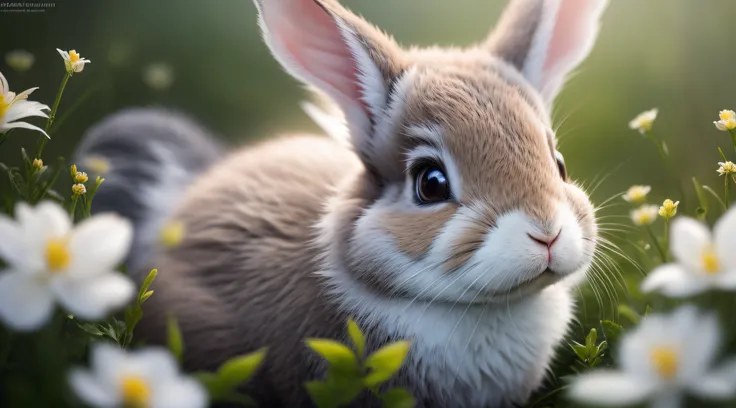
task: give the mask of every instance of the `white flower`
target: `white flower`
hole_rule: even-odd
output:
[[[5,53],[5,61],[7,64],[9,66],[17,72],[24,72],[30,69],[33,65],[35,61],[35,56],[31,53],[27,51],[23,50],[16,50]]]
[[[642,206],[632,211],[630,215],[633,223],[638,226],[645,226],[650,225],[656,220],[659,210],[659,208],[655,205],[642,205]]]
[[[651,272],[644,281],[641,288],[645,292],[660,290],[663,294],[673,297],[687,297],[712,288],[718,288],[730,290],[736,289],[736,251],[733,238],[736,230],[736,207],[723,214],[720,220],[716,223],[713,236],[705,225],[693,219],[684,217],[677,218],[673,221],[670,237],[670,244],[672,253],[677,263],[671,263],[659,266]]]
[[[632,203],[640,203],[646,200],[646,197],[651,190],[651,186],[639,185],[632,185],[622,197],[626,201]]]
[[[723,110],[719,112],[719,120],[714,122],[714,124],[718,130],[725,131],[733,130],[736,126],[736,113],[731,110]]]
[[[16,221],[0,215],[0,255],[9,267],[0,273],[0,319],[9,326],[18,330],[33,330],[43,325],[53,312],[55,302],[59,303],[69,312],[82,319],[95,320],[104,318],[109,312],[126,304],[132,297],[135,291],[134,283],[126,276],[114,271],[126,255],[131,244],[132,228],[128,220],[113,214],[96,215],[73,227],[68,214],[61,206],[52,202],[44,202],[34,207],[21,202],[15,207]]]
[[[599,405],[630,405],[648,401],[653,408],[675,408],[680,406],[683,394],[688,393],[710,399],[730,398],[736,394],[736,360],[731,360],[712,371],[711,367],[720,347],[720,332],[716,317],[710,314],[702,314],[692,307],[685,306],[668,315],[651,315],[622,338],[618,354],[621,370],[601,370],[582,375],[571,385],[571,397],[581,402]]]
[[[198,408],[207,406],[207,395],[201,384],[191,378],[182,375],[173,356],[166,349],[151,347],[128,353],[113,345],[104,343],[97,343],[91,351],[91,370],[75,369],[70,372],[69,379],[71,386],[78,396],[88,404],[95,407],[122,407],[173,408]]]
[[[42,111],[49,110],[49,107],[40,103],[27,100],[28,96],[38,88],[31,88],[24,91],[17,95],[9,90],[9,85],[5,77],[0,72],[0,134],[14,128],[23,128],[38,131],[49,137],[42,129],[28,123],[17,121],[27,117],[39,117],[48,118],[47,114]]]
[[[719,174],[719,176],[722,176],[733,173],[736,173],[736,164],[730,161],[725,161],[727,162],[719,162],[719,169],[718,167],[717,171]]]
[[[174,79],[173,70],[168,64],[162,63],[155,63],[146,67],[143,71],[143,79],[146,85],[151,88],[158,91],[168,89],[172,84]]]
[[[651,130],[654,122],[658,114],[658,109],[655,108],[647,111],[643,112],[630,121],[629,126],[631,129],[636,130],[643,134]]]
[[[66,69],[69,74],[82,72],[86,64],[91,63],[91,61],[81,57],[75,50],[71,50],[67,52],[57,48],[56,49],[64,60],[65,65]]]

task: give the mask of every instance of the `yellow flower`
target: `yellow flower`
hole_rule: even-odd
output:
[[[655,205],[644,205],[636,209],[631,212],[631,218],[634,224],[638,226],[645,226],[650,225],[656,220],[658,212],[658,207]]]
[[[643,112],[630,121],[629,126],[631,129],[636,130],[643,134],[651,130],[654,122],[658,114],[658,109],[655,108],[650,110]]]
[[[634,185],[629,188],[626,193],[621,197],[626,201],[632,203],[641,203],[645,201],[647,195],[651,190],[651,186],[639,185]]]
[[[66,69],[69,74],[82,72],[85,65],[91,62],[91,61],[81,57],[81,55],[74,50],[66,51],[61,50],[57,48],[57,50],[64,60],[65,65]]]
[[[736,173],[736,166],[733,162],[729,161],[725,161],[727,162],[720,162],[718,163],[720,167],[718,168],[717,172],[718,172],[720,176]]]
[[[33,65],[35,61],[35,56],[31,53],[27,51],[23,50],[15,50],[9,52],[5,54],[5,61],[7,64],[9,66],[17,72],[21,73],[29,70]]]
[[[677,212],[677,208],[680,202],[674,202],[670,199],[666,199],[663,204],[659,209],[658,214],[665,219],[669,219],[675,216]]]
[[[77,183],[84,183],[88,181],[88,177],[87,173],[83,172],[76,172],[76,173],[74,177],[74,181]]]
[[[714,124],[718,130],[725,131],[732,130],[736,128],[736,112],[729,110],[723,110],[719,112],[719,120],[714,122]]]
[[[183,223],[179,221],[172,221],[165,224],[161,229],[159,235],[159,241],[164,247],[168,248],[172,248],[178,246],[183,240],[185,233],[185,227]]]
[[[76,196],[80,196],[86,194],[86,186],[85,188],[84,184],[74,184],[72,187],[72,191],[75,197]]]
[[[43,168],[44,164],[42,160],[37,158],[38,159],[34,159],[32,163],[32,167],[37,170],[39,170]]]

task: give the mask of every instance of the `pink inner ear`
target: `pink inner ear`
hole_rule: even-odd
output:
[[[592,39],[592,31],[597,23],[591,17],[599,0],[561,0],[551,39],[548,48],[543,71],[548,72],[557,68],[560,63],[576,64],[581,57],[588,51],[589,43]]]
[[[285,5],[277,10],[278,15],[269,15],[269,29],[280,41],[294,63],[298,64],[311,78],[321,83],[314,84],[340,103],[357,103],[368,114],[368,110],[363,101],[356,63],[349,47],[339,27],[331,15],[313,0],[263,0],[273,2],[280,1]]]

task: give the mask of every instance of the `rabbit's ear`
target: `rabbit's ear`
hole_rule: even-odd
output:
[[[564,82],[567,75],[586,58],[594,43],[598,31],[600,18],[608,0],[510,0],[495,30],[488,39],[487,45],[493,53],[515,66],[542,95],[547,103],[551,104]]]
[[[259,12],[259,21],[264,39],[272,53],[289,74],[325,93],[340,106],[344,113],[353,138],[352,142],[360,155],[363,146],[372,144],[370,140],[373,121],[385,108],[389,85],[394,75],[398,73],[399,48],[391,39],[365,21],[346,10],[333,0],[254,0]]]

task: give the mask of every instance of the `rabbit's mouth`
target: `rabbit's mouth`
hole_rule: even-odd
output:
[[[482,302],[491,302],[506,301],[520,298],[526,295],[537,292],[563,279],[564,275],[554,272],[551,268],[547,268],[532,278],[523,280],[511,287],[502,291],[496,290],[487,290],[483,297]]]

